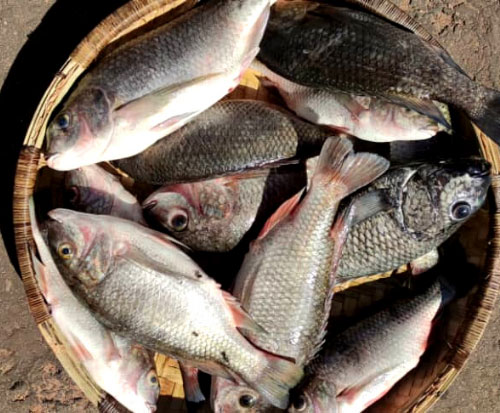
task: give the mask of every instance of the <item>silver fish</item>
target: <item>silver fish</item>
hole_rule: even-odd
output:
[[[329,138],[323,147],[310,190],[299,205],[300,193],[282,205],[267,222],[257,240],[252,244],[238,275],[234,291],[235,296],[241,299],[242,305],[269,334],[250,333],[251,340],[264,350],[294,359],[299,365],[303,365],[314,356],[322,342],[328,317],[336,269],[349,224],[348,216],[339,218],[332,229],[339,202],[346,196],[381,175],[389,166],[386,160],[376,155],[364,153],[352,154],[352,144],[347,139]],[[243,386],[235,386],[234,390],[220,392],[221,385],[216,383],[213,390],[218,394],[212,397],[214,411],[225,412],[234,404],[234,394],[241,394]],[[264,402],[255,394],[242,392],[252,399],[254,405],[260,405]]]
[[[111,215],[134,221],[144,225],[146,224],[142,214],[142,210],[141,206],[135,197],[123,187],[118,178],[96,165],[90,165],[67,172],[65,176],[65,187],[70,196],[69,200],[73,207],[80,211],[89,213]]]
[[[199,182],[164,186],[149,196],[143,203],[147,213],[155,218],[171,235],[195,250],[224,252],[235,248],[252,228],[260,229],[268,217],[284,202],[305,186],[305,175],[304,168],[300,166],[294,166],[268,170],[261,170],[234,176],[230,176]]]
[[[172,261],[180,252],[175,244],[166,242],[162,252],[163,260],[152,259],[134,244],[129,234],[147,231],[143,227],[132,222],[109,216],[98,216],[60,209],[49,212],[51,219],[47,223],[49,244],[54,258],[65,278],[72,288],[89,306],[103,324],[117,333],[141,343],[150,349],[167,355],[207,372],[246,383],[261,393],[270,403],[280,407],[286,407],[289,389],[297,384],[302,375],[302,369],[291,362],[263,352],[250,344],[237,329],[263,331],[242,309],[237,301],[210,278],[186,256],[187,265],[182,266]]]
[[[105,391],[134,413],[147,413],[156,411],[156,404],[160,392],[159,383],[152,359],[147,351],[141,346],[108,330],[96,320],[89,310],[75,297],[65,282],[54,262],[50,252],[40,232],[34,211],[33,201],[31,200],[30,209],[31,225],[40,260],[31,252],[36,278],[45,299],[50,306],[52,316],[71,346],[74,352],[95,382]]]
[[[321,352],[307,367],[307,375],[294,398],[289,413],[360,413],[384,395],[404,376],[417,365],[427,346],[434,319],[439,310],[455,296],[455,289],[443,278],[435,282],[422,294],[410,299],[400,300],[389,307],[368,317],[337,335],[327,340]]]
[[[288,107],[301,117],[316,124],[328,126],[335,130],[347,133],[360,139],[375,142],[388,142],[406,140],[419,140],[431,138],[439,132],[445,129],[442,125],[430,118],[417,112],[389,102],[366,96],[359,96],[299,85],[275,73],[256,60],[251,66],[262,73],[272,85],[278,89]]]
[[[53,169],[68,170],[106,160],[118,159],[135,155],[181,126],[216,102],[236,87],[243,73],[258,52],[258,46],[268,19],[270,6],[275,0],[213,0],[193,9],[172,21],[122,44],[101,59],[91,71],[84,76],[65,104],[62,110],[49,125],[47,130],[48,154],[47,163]]]

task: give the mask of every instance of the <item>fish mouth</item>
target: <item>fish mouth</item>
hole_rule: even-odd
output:
[[[146,202],[145,202],[142,207],[144,211],[150,211],[155,208],[158,203],[158,201],[156,200],[151,200]]]
[[[157,408],[157,405],[149,402],[147,400],[145,403],[147,408],[149,411],[150,412],[156,412]]]

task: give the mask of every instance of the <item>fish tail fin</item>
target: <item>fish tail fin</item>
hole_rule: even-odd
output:
[[[179,364],[181,372],[183,383],[187,401],[194,403],[199,403],[205,400],[205,398],[200,388],[198,378],[198,369],[184,363],[180,362]]]
[[[466,110],[469,116],[472,120],[485,134],[499,145],[500,145],[500,92],[492,89],[484,88],[483,97],[484,95],[483,103],[478,110],[470,112]]]
[[[303,376],[303,369],[291,361],[266,353],[265,352],[266,363],[259,375],[253,386],[259,393],[275,406],[283,409],[287,409],[289,398],[289,391],[298,384]]]
[[[346,189],[346,196],[372,181],[384,173],[389,167],[389,162],[381,156],[369,153],[352,153],[352,143],[348,140],[341,138],[329,138],[325,143],[322,149],[314,175],[312,179],[312,185],[323,185],[332,186],[344,185]]]

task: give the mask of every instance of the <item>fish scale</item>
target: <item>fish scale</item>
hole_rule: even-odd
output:
[[[296,158],[317,155],[324,141],[332,132],[301,120],[277,107],[261,101],[243,100],[230,100],[220,102],[208,109],[182,128],[161,140],[138,155],[130,158],[117,160],[113,163],[136,180],[152,184],[163,185],[169,183],[194,181],[243,171]]]

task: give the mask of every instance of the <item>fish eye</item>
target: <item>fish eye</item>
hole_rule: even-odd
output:
[[[293,406],[296,411],[304,411],[307,405],[307,403],[305,398],[303,395],[299,395],[293,402]]]
[[[59,256],[65,260],[68,260],[72,258],[74,253],[72,245],[68,243],[62,243],[58,248],[58,252]]]
[[[74,204],[74,203],[78,202],[80,195],[78,187],[74,186],[72,186],[68,188],[66,192],[67,194],[67,198],[69,201],[69,202]]]
[[[68,128],[70,125],[70,118],[69,114],[65,113],[63,114],[61,114],[56,120],[56,122],[59,128],[64,130]]]
[[[180,232],[186,229],[188,225],[188,216],[187,212],[181,209],[175,209],[169,214],[168,219],[168,225],[173,231]]]
[[[157,387],[158,385],[158,378],[155,370],[151,370],[148,374],[147,378],[147,382],[153,387]]]
[[[246,408],[251,408],[255,406],[256,402],[256,398],[254,396],[247,394],[245,394],[240,397],[239,402],[240,406]]]
[[[452,217],[455,220],[460,221],[465,219],[470,216],[472,212],[472,208],[470,204],[466,202],[462,201],[455,203],[452,207],[451,211]]]

